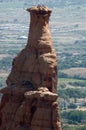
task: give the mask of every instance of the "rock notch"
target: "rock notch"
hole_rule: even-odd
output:
[[[28,40],[26,47],[14,58],[12,65],[12,69],[10,74],[7,79],[6,84],[7,82],[7,87],[4,88],[0,90],[0,91],[3,95],[0,106],[0,130],[61,130],[59,111],[58,107],[57,96],[57,61],[56,54],[52,46],[51,33],[50,35],[49,26],[49,18],[51,13],[50,9],[44,6],[38,6],[27,9],[30,13],[30,18],[31,18],[30,22],[30,26]]]

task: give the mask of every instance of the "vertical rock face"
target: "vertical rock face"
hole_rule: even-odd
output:
[[[58,108],[57,95],[57,65],[56,54],[52,46],[52,42],[50,33],[49,28],[49,18],[51,11],[51,10],[46,7],[42,6],[36,6],[38,7],[33,7],[26,10],[30,12],[30,19],[31,17],[30,23],[30,27],[28,39],[28,42],[25,48],[19,53],[17,57],[14,58],[11,72],[7,79],[7,87],[1,90],[0,91],[3,95],[0,106],[0,130],[61,130],[59,112]]]

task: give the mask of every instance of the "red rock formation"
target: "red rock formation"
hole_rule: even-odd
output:
[[[1,90],[0,91],[3,95],[0,106],[0,130],[61,130],[59,113],[57,99],[57,93],[56,95],[57,89],[57,65],[56,54],[52,46],[52,42],[50,33],[49,28],[49,18],[51,11],[51,10],[46,7],[42,6],[36,6],[38,7],[33,7],[26,10],[30,12],[31,21],[30,24],[30,29],[28,38],[28,42],[25,48],[19,53],[17,57],[14,58],[10,75],[8,76],[7,83],[7,87]]]

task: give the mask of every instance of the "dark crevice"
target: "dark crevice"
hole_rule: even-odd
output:
[[[0,127],[2,124],[2,119],[0,117]]]
[[[31,121],[32,121],[34,114],[37,108],[35,107],[37,106],[32,106],[31,109]]]
[[[48,89],[51,93],[52,91],[52,87],[50,87],[52,86],[48,87]]]
[[[22,122],[19,123],[21,127],[24,127],[24,123]]]
[[[22,83],[22,87],[23,85],[26,89],[27,88],[31,90],[34,90],[35,89],[33,85],[30,81],[26,80],[23,80]]]
[[[51,81],[52,83],[52,77],[48,77],[48,81]]]

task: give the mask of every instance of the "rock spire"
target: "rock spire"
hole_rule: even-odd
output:
[[[49,24],[49,19],[51,12],[51,10],[47,7],[38,5],[38,6],[26,9],[30,12],[30,26],[28,39],[26,47],[15,57],[12,64],[12,68],[11,72],[8,77],[6,82],[8,86],[0,90],[1,93],[3,94],[0,106],[0,130],[61,130],[60,120],[59,113],[57,98],[58,97],[56,93],[57,93],[57,61],[56,54],[52,46],[51,33],[50,35]]]

